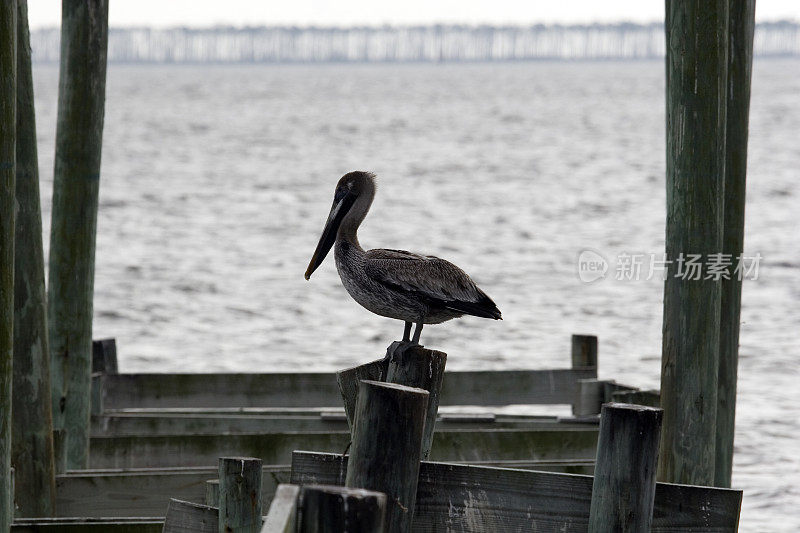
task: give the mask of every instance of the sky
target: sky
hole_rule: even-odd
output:
[[[568,24],[629,21],[634,22],[664,21],[664,0],[528,0],[403,0],[391,2],[376,0],[298,0],[271,2],[261,0],[109,0],[109,24],[113,27],[140,26],[163,27],[178,26],[205,27],[217,25],[247,26],[272,25],[322,26],[432,24],[436,23],[503,24],[561,23]],[[788,19],[800,21],[800,0],[756,0],[756,19],[760,21]],[[28,0],[30,28],[59,26],[61,0]]]

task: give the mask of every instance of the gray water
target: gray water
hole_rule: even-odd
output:
[[[618,281],[612,276],[588,285],[577,278],[577,255],[589,247],[614,262],[618,255],[664,252],[664,63],[642,62],[548,62],[471,64],[207,66],[109,65],[97,247],[94,336],[118,338],[121,369],[126,372],[332,370],[373,359],[402,334],[402,323],[371,315],[348,298],[329,259],[308,283],[302,276],[325,220],[337,178],[353,169],[373,170],[380,177],[378,195],[359,237],[364,246],[401,248],[440,255],[463,267],[497,302],[505,317],[501,323],[469,317],[423,330],[423,343],[449,353],[449,369],[551,368],[568,366],[569,336],[576,331],[600,336],[600,377],[648,388],[659,387],[662,280]],[[745,251],[762,255],[758,279],[744,282],[734,485],[745,490],[741,531],[797,531],[800,527],[799,503],[800,371],[800,239],[796,222],[800,152],[800,59],[756,61],[753,85]],[[35,74],[45,228],[49,227],[58,68],[39,64]]]

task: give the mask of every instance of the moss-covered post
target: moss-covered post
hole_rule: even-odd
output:
[[[728,255],[734,265],[743,252],[746,172],[751,78],[752,72],[755,0],[730,0],[729,26],[728,73],[725,178],[723,253]],[[715,487],[731,487],[734,434],[742,281],[732,267],[730,279],[722,279],[719,362],[716,435]]]
[[[13,367],[14,267],[16,125],[16,28],[16,1],[2,1],[0,5],[0,533],[9,533],[13,512],[13,489],[11,481],[12,395]]]
[[[27,0],[17,0],[17,115],[16,174],[15,277],[12,446],[12,459],[16,475],[16,498],[19,514],[26,517],[51,517],[55,509],[55,483],[49,369],[49,348],[46,317],[46,301],[37,149],[30,44],[27,10]]]
[[[711,485],[714,481],[721,285],[719,279],[706,279],[705,268],[698,277],[690,260],[703,264],[722,250],[725,167],[725,123],[727,76],[728,0],[666,0],[667,155],[667,204],[666,247],[669,263],[664,296],[661,404],[664,411],[659,472],[660,480],[686,484]]]
[[[108,22],[108,0],[64,0],[62,6],[61,48],[58,109],[49,266],[48,311],[51,358],[51,378],[54,427],[68,429],[68,468],[86,468],[88,460],[92,347],[92,323],[95,243],[102,134],[104,113]]]

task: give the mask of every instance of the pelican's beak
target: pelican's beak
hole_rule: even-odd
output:
[[[357,195],[346,189],[341,189],[336,192],[333,204],[323,231],[318,244],[305,273],[305,280],[310,279],[311,274],[316,270],[323,261],[333,245],[336,239],[337,233],[342,221],[351,208],[357,197]]]

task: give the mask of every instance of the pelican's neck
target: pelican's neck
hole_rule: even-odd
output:
[[[337,234],[337,241],[344,241],[360,250],[362,249],[358,240],[357,232],[368,212],[372,203],[374,196],[374,190],[371,194],[365,194],[358,197],[343,220]]]

